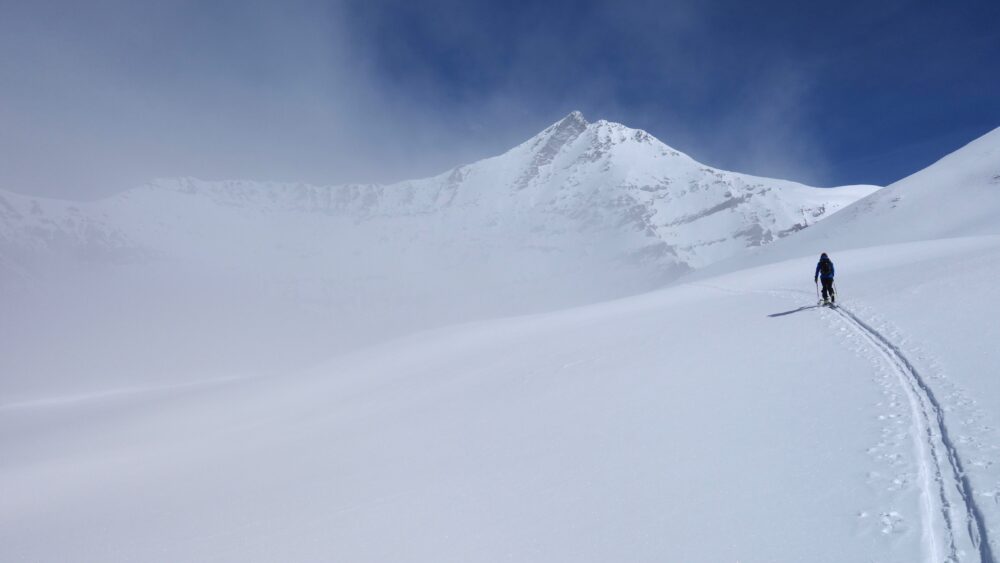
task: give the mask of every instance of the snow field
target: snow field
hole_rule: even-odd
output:
[[[563,560],[916,561],[933,559],[929,537],[942,539],[941,528],[924,520],[926,495],[913,417],[902,388],[885,385],[891,374],[873,346],[833,310],[811,309],[809,258],[585,308],[441,329],[352,354],[293,378],[242,380],[49,405],[10,406],[0,410],[3,448],[11,453],[0,469],[4,486],[3,549],[8,556],[55,561],[72,553],[74,560],[349,560],[356,561]],[[879,249],[839,256],[838,267],[853,292],[845,307],[864,307],[867,283],[857,269]],[[920,263],[953,252],[915,245],[896,259]]]

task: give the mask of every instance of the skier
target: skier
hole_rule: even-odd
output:
[[[835,296],[833,287],[834,275],[835,272],[834,265],[828,257],[826,253],[822,253],[816,267],[814,275],[814,283],[816,283],[817,279],[822,281],[822,297],[824,305],[835,303]]]

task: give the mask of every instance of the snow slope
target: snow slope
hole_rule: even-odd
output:
[[[996,337],[989,315],[969,316],[967,331],[929,330],[923,317],[983,305],[974,295],[934,290],[918,309],[906,304],[907,293],[984,278],[1000,269],[1000,239],[919,243],[893,249],[895,270],[884,269],[881,248],[844,253],[840,260],[857,272],[845,308],[895,343],[935,393],[972,484],[979,517],[968,520],[952,476],[939,484],[932,476],[946,461],[947,447],[919,447],[931,423],[908,378],[856,323],[832,310],[812,308],[812,288],[800,281],[812,258],[781,263],[613,302],[561,312],[440,329],[342,357],[297,377],[205,382],[198,386],[123,390],[99,396],[61,397],[0,407],[0,441],[6,454],[0,462],[0,555],[4,560],[147,561],[469,561],[944,561],[980,561],[966,524],[980,520],[989,537],[996,537],[1000,522],[995,379],[989,368],[1000,362],[996,348],[967,336],[977,328]],[[887,279],[930,263],[949,271],[931,284],[906,277],[885,310]],[[990,402],[972,403],[967,383],[987,384]],[[942,514],[941,493],[955,509],[949,524]],[[958,261],[975,265],[958,277],[949,267]]]
[[[818,233],[811,233],[795,243],[799,245],[825,238],[845,247],[967,236],[1000,234],[1000,222],[997,218],[997,211],[1000,207],[1000,128],[997,128],[937,162],[933,165],[872,194]]]
[[[820,225],[765,248],[757,249],[715,264],[696,275],[712,275],[757,264],[827,251],[832,252],[842,249],[869,247],[884,244],[969,236],[1000,235],[1000,128],[997,128],[930,166],[861,199]]]

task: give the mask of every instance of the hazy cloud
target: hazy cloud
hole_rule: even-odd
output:
[[[990,116],[1000,119],[996,77],[984,70],[995,57],[998,33],[982,8],[956,7],[914,12],[901,2],[806,6],[782,0],[751,4],[720,1],[543,2],[524,5],[465,1],[253,0],[248,2],[122,1],[5,3],[0,24],[0,186],[17,191],[83,198],[112,193],[161,175],[318,182],[386,181],[430,175],[505,150],[573,110],[647,129],[667,143],[713,166],[825,184],[870,178],[911,172],[954,144],[996,125]],[[920,149],[892,152],[904,142]],[[947,139],[921,145],[921,138]]]

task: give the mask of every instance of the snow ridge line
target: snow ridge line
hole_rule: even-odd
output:
[[[848,310],[838,305],[834,310],[872,344],[896,372],[911,404],[917,429],[914,439],[919,454],[925,497],[923,517],[932,560],[938,556],[937,542],[931,524],[934,510],[931,506],[932,479],[937,482],[941,515],[947,535],[948,551],[947,561],[961,561],[952,519],[953,508],[963,517],[967,535],[972,547],[978,551],[980,563],[997,563],[992,551],[984,519],[975,499],[972,487],[944,419],[944,411],[936,397],[919,372],[897,346],[879,332]],[[964,510],[954,507],[946,480],[950,480],[959,502],[964,505]],[[933,464],[933,476],[929,471],[928,460]],[[945,476],[944,468],[950,469],[950,475]],[[947,466],[942,466],[941,459],[947,460]]]

